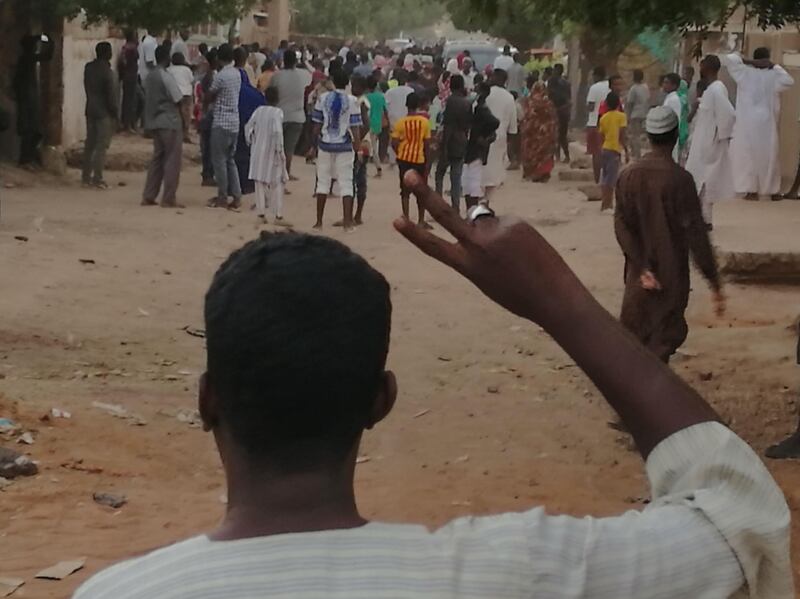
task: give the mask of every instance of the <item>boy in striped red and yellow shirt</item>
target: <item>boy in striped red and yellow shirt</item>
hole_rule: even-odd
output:
[[[409,218],[409,202],[411,190],[407,188],[404,182],[404,175],[411,170],[418,172],[423,178],[427,179],[427,166],[431,136],[431,128],[428,116],[421,112],[422,99],[418,93],[412,93],[407,96],[406,104],[408,111],[408,115],[397,122],[392,132],[392,146],[396,154],[400,180],[402,209],[404,217]],[[424,207],[418,198],[419,225],[430,229],[424,219]]]

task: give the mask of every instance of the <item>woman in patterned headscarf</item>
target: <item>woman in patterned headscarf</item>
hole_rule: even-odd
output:
[[[554,167],[554,154],[557,136],[557,117],[555,109],[547,94],[547,89],[545,83],[536,81],[531,88],[530,93],[525,102],[525,109],[523,119],[521,123],[521,141],[523,177],[535,182],[547,182]]]

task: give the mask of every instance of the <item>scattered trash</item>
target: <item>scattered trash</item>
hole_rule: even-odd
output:
[[[447,356],[438,356],[438,360],[444,362],[451,362],[452,360],[453,359]]]
[[[25,583],[25,580],[16,578],[12,578],[0,577],[0,597],[7,597],[12,594]]]
[[[84,258],[80,258],[79,261],[82,264],[87,264],[87,265],[91,264],[92,265],[96,264],[95,260],[93,259]]]
[[[17,438],[17,443],[21,443],[25,444],[30,445],[34,444],[35,440],[33,436],[30,432],[26,432],[21,435]]]
[[[157,364],[162,366],[169,367],[175,365],[176,363],[175,361],[166,359],[164,359],[157,363]]]
[[[469,461],[470,457],[469,455],[464,455],[459,457],[454,460],[455,463],[464,463],[468,461]]]
[[[92,401],[92,406],[102,410],[111,415],[118,418],[129,420],[132,425],[143,426],[147,424],[147,421],[140,416],[130,413],[126,409],[119,405],[96,401]]]
[[[424,409],[414,414],[413,418],[419,418],[427,414],[432,410],[429,409]]]
[[[498,394],[499,392],[499,388],[496,386],[489,386],[487,389],[487,391],[491,394]]]
[[[31,476],[38,473],[38,467],[35,462],[28,457],[20,453],[10,449],[0,447],[0,477],[7,479],[12,479],[21,476]]]
[[[463,500],[455,500],[451,502],[452,507],[453,506],[460,507],[469,507],[473,504],[472,503],[471,501]]]
[[[71,413],[57,408],[52,408],[49,413],[47,413],[40,417],[40,421],[46,422],[52,419],[71,419]]]
[[[86,562],[86,558],[82,557],[74,560],[62,561],[41,571],[35,575],[35,578],[40,579],[61,580],[78,571],[83,568]]]
[[[138,309],[139,314],[144,317],[149,317],[150,315],[150,313],[146,310],[140,307]]]
[[[356,464],[361,464],[366,463],[371,461],[371,457],[367,456],[359,456],[358,458],[357,456]]]
[[[638,496],[640,497],[636,497],[630,496],[625,498],[624,502],[631,504],[649,504],[651,500],[649,498]]]
[[[19,236],[15,236],[14,239],[18,241],[27,242],[29,241],[29,238],[25,236],[21,236],[21,235]]]
[[[189,370],[180,370],[179,369],[178,374],[185,376],[191,376],[195,373]]]
[[[169,374],[162,377],[167,381],[178,381],[183,379],[179,376],[174,374]]]
[[[11,431],[15,429],[17,425],[11,420],[7,418],[0,418],[0,432],[6,432]]]
[[[688,349],[677,349],[676,354],[684,358],[695,358],[699,356],[699,353],[696,352]]]
[[[198,410],[184,409],[179,411],[175,416],[177,420],[184,423],[187,423],[191,426],[189,427],[198,428],[202,426],[202,420]]]
[[[172,272],[168,270],[162,270],[163,274],[168,276],[172,275]]]
[[[99,493],[95,492],[93,495],[94,502],[103,505],[116,509],[124,506],[127,502],[127,498],[123,495],[117,495],[106,493]]]
[[[181,329],[190,335],[196,337],[201,338],[205,338],[206,334],[204,329],[196,328],[187,325]]]

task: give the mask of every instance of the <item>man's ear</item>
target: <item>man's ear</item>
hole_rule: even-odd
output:
[[[397,381],[393,372],[389,371],[385,371],[382,376],[381,384],[372,407],[367,429],[370,430],[377,424],[387,417],[393,408],[397,399],[398,389]]]
[[[198,408],[203,424],[203,430],[208,432],[214,429],[218,423],[219,408],[217,398],[209,381],[207,371],[201,375],[199,382]]]

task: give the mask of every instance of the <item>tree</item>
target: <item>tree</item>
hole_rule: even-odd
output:
[[[420,27],[433,25],[444,16],[444,8],[439,2],[428,0],[394,0],[390,3],[383,0],[293,0],[292,6],[295,11],[293,27],[296,32],[311,34],[323,34],[341,37],[362,36],[380,38],[398,35],[402,30],[412,30]]]
[[[149,29],[155,31],[180,28],[208,22],[227,22],[238,17],[254,4],[255,0],[49,0],[37,0],[41,3],[49,5],[54,1],[56,13],[68,17],[76,17],[83,11],[89,24],[93,24],[106,20],[121,26]]]

